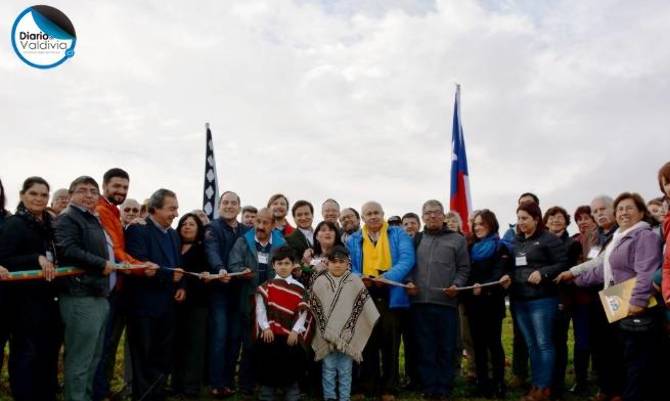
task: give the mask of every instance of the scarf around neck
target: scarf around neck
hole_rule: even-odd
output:
[[[611,265],[609,260],[612,253],[621,239],[631,232],[636,229],[645,227],[649,227],[649,224],[643,221],[641,221],[623,231],[616,230],[613,234],[612,239],[605,249],[604,254],[603,278],[604,280],[604,288],[608,288],[613,282],[613,275]]]
[[[482,239],[474,243],[471,250],[471,259],[475,262],[479,262],[491,258],[495,253],[498,247],[499,238],[497,234],[493,233]]]
[[[370,240],[367,226],[362,227],[363,247],[362,246],[363,256],[362,271],[364,275],[376,277],[380,275],[380,271],[383,272],[387,271],[392,265],[392,260],[390,248],[390,243],[388,235],[388,223],[384,222],[380,230],[380,235],[376,245]]]

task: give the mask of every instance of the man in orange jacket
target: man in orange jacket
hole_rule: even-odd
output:
[[[132,274],[140,274],[153,275],[158,267],[150,262],[146,263],[138,261],[125,251],[125,244],[124,231],[118,206],[126,200],[129,186],[129,176],[127,172],[119,168],[112,168],[104,174],[102,187],[103,193],[100,197],[96,206],[96,211],[107,236],[109,245],[113,248],[114,259],[117,263],[142,264],[148,266],[143,270],[132,270]],[[127,306],[122,287],[122,277],[113,272],[110,276],[110,293],[109,297],[110,309],[106,330],[102,357],[95,376],[93,394],[93,401],[102,400],[110,396],[110,384],[116,360],[116,350],[126,323]],[[130,359],[125,359],[125,378],[126,386],[129,390],[132,374],[130,367]]]

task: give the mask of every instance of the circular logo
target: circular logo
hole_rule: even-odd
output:
[[[36,5],[26,9],[19,14],[14,23],[12,31],[12,45],[19,58],[32,67],[45,69],[56,67],[74,55],[74,49],[76,42],[76,34],[72,23],[66,15],[56,8],[43,5]]]

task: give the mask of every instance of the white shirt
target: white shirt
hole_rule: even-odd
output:
[[[313,233],[314,235],[313,229],[305,229],[298,227],[299,231],[300,230],[307,240],[308,244],[312,247],[314,246],[313,241]]]
[[[263,298],[260,294],[256,294],[256,312],[257,322],[262,331],[270,328],[270,324],[267,318],[267,312]],[[292,331],[299,334],[305,331],[305,323],[307,316],[307,311],[303,310],[300,314],[292,329]],[[290,284],[294,284],[304,288],[302,284],[290,275],[285,278],[277,276],[274,278],[283,280]]]

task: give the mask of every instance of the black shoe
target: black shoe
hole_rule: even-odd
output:
[[[506,397],[506,387],[503,383],[502,385],[496,386],[493,393],[493,397],[496,399],[505,399]]]
[[[589,387],[586,383],[582,383],[578,382],[573,385],[569,390],[569,392],[573,393],[575,395],[585,395],[589,393]]]

